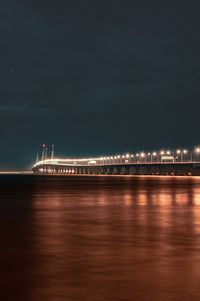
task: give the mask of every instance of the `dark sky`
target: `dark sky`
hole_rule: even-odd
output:
[[[0,0],[0,35],[1,39],[0,56],[0,134],[1,140],[0,169],[4,167],[23,168],[30,166],[35,158],[37,146],[44,143],[56,145],[57,153],[62,156],[75,155],[88,155],[154,149],[167,146],[184,146],[189,147],[200,142],[200,126],[199,122],[200,106],[200,20],[199,16],[200,6],[199,1],[178,1],[74,0]]]

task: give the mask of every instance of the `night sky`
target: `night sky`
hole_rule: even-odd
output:
[[[199,122],[200,106],[200,20],[199,16],[200,6],[199,1],[178,1],[75,0],[0,0],[0,78],[0,135],[1,139],[0,160],[0,168],[28,168],[35,158],[38,145],[55,143],[58,156],[74,156],[97,155],[131,151],[148,150],[171,146],[183,146],[190,147],[200,142],[200,126]]]

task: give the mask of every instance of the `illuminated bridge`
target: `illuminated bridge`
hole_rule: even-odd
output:
[[[144,152],[120,154],[105,156],[82,158],[55,158],[54,153],[54,146],[52,146],[51,155],[49,159],[47,147],[43,145],[41,160],[37,154],[37,159],[32,169],[34,173],[38,174],[55,175],[193,175],[197,176],[200,175],[200,147],[197,147],[192,150],[183,149],[171,150],[170,149],[150,152]]]

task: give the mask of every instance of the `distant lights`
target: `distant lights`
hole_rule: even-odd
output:
[[[189,152],[185,149],[181,150],[182,149],[179,149],[175,151],[177,152],[175,153],[180,154],[187,154]],[[199,150],[200,152],[200,149]]]
[[[47,154],[47,144],[41,144],[40,148],[42,149],[42,154],[41,159],[37,161],[34,165],[34,167],[41,168],[43,164],[47,169],[47,165],[62,165],[67,167],[81,165],[79,166],[88,165],[103,165],[110,164],[108,165],[127,163],[131,164],[142,163],[150,163],[155,162],[153,163],[165,162],[163,163],[172,162],[192,162],[192,160],[200,158],[200,145],[195,147],[193,150],[181,147],[176,149],[164,148],[160,150],[156,151],[150,151],[146,152],[144,151],[136,153],[129,152],[125,153],[106,156],[91,157],[85,158],[66,158],[68,159],[55,158],[51,156],[48,159]],[[50,145],[53,149],[54,144]],[[67,168],[64,172],[68,173]],[[73,171],[69,171],[69,173],[73,173]]]

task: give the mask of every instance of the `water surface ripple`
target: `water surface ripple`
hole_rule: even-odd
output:
[[[200,178],[184,177],[61,177],[22,176],[0,176],[0,300],[5,301],[133,301],[150,301],[161,300],[169,301],[200,300]]]

